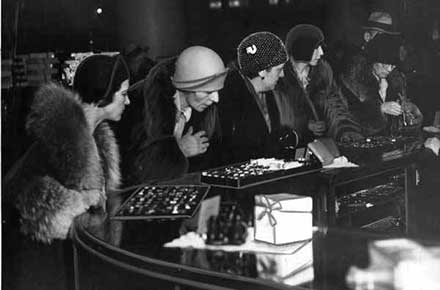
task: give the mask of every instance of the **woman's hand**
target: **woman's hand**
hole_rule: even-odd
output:
[[[391,102],[384,102],[381,106],[381,112],[385,114],[396,116],[398,116],[402,114],[402,108],[400,104],[394,101],[389,101]]]
[[[100,190],[96,189],[91,189],[89,190],[84,190],[82,191],[83,201],[86,207],[87,208],[91,207],[102,208],[105,212],[106,208],[106,195],[104,191],[104,189]]]
[[[193,133],[193,129],[194,128],[190,127],[185,135],[180,138],[176,138],[178,145],[185,157],[190,157],[202,154],[206,152],[209,146],[209,140],[206,136],[206,131],[200,131],[194,134]]]

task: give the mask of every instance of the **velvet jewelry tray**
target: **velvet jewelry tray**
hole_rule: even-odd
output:
[[[146,185],[136,189],[124,203],[120,206],[115,215],[111,217],[112,219],[123,220],[133,220],[170,219],[188,218],[192,217],[199,207],[201,202],[206,196],[209,190],[210,186],[190,185]]]
[[[207,184],[214,186],[228,188],[232,188],[236,189],[241,188],[246,188],[277,180],[291,177],[295,175],[301,175],[315,171],[319,171],[322,167],[321,163],[318,160],[312,159],[304,162],[300,162],[299,166],[274,169],[267,166],[256,164],[249,161],[212,169],[201,172],[201,182]]]

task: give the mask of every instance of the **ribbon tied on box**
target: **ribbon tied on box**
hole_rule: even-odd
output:
[[[272,203],[271,202],[267,196],[263,195],[259,202],[260,203],[259,205],[263,207],[264,207],[264,211],[259,214],[257,218],[259,220],[263,219],[265,215],[268,215],[269,221],[271,226],[274,227],[277,223],[276,219],[272,213],[273,210],[278,210],[282,209],[282,206],[279,200]]]

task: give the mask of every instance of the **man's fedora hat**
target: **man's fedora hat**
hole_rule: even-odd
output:
[[[396,31],[393,25],[393,23],[392,18],[390,14],[385,12],[374,12],[370,14],[370,15],[367,22],[362,28],[368,30],[372,30],[387,34],[394,35],[398,35],[401,33],[397,31]]]

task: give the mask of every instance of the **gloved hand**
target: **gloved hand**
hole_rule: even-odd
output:
[[[402,107],[404,112],[406,115],[406,119],[407,125],[412,126],[417,125],[421,125],[423,121],[423,115],[415,104],[411,102],[406,102]]]
[[[364,136],[361,134],[357,132],[344,132],[340,138],[340,141],[343,142],[350,142],[359,140],[364,139]]]
[[[308,125],[308,129],[313,132],[314,135],[318,136],[322,136],[325,134],[326,130],[326,125],[324,121],[319,121],[309,120]]]
[[[439,155],[440,147],[440,140],[436,137],[432,137],[434,138],[429,138],[425,141],[424,146],[432,150],[434,154],[438,156]]]

